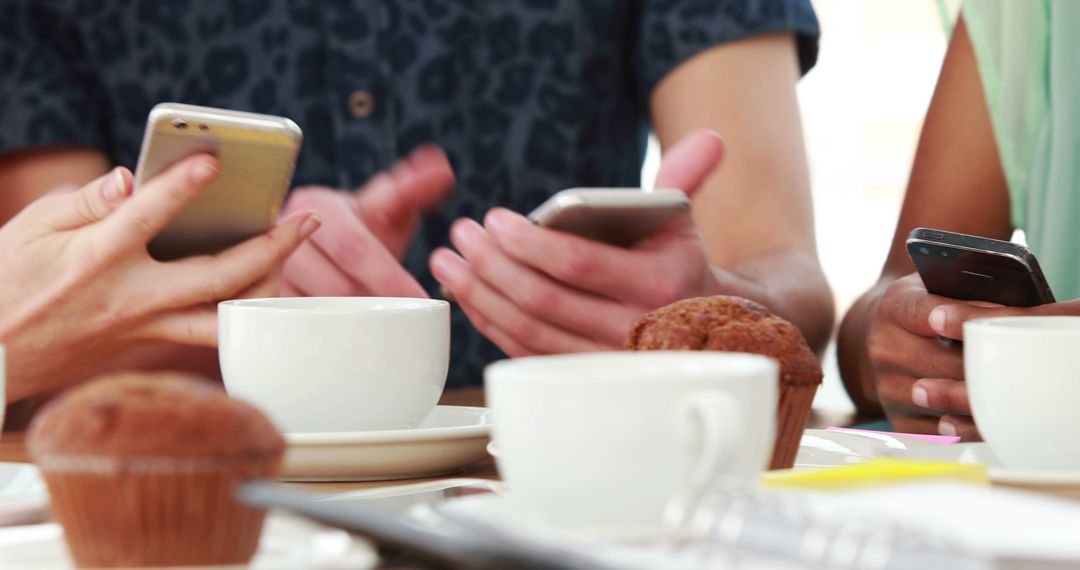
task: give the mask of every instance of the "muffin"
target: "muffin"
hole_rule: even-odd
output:
[[[63,528],[75,564],[81,567],[166,566],[217,565],[247,563],[257,548],[265,511],[240,504],[234,496],[235,486],[245,480],[277,477],[286,443],[267,418],[252,406],[229,398],[220,387],[202,378],[175,373],[123,373],[75,388],[47,406],[32,422],[27,437],[29,453],[40,469],[50,491],[53,513]]]
[[[788,468],[793,465],[815,393],[822,380],[823,375],[819,362],[798,328],[789,322],[772,314],[762,305],[742,298],[727,296],[715,296],[682,300],[646,314],[632,326],[627,338],[626,347],[631,350],[705,350],[755,353],[775,358],[780,363],[780,384],[775,447],[770,469]]]

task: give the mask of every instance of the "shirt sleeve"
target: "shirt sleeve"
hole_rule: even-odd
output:
[[[649,93],[675,67],[698,53],[714,46],[772,32],[791,32],[795,35],[800,67],[803,74],[810,70],[816,62],[820,32],[817,19],[809,0],[643,0],[640,9],[640,30],[636,56],[636,66],[643,93]]]
[[[55,3],[38,0],[9,0],[0,5],[0,152],[4,152],[49,145],[79,145],[102,146],[105,140],[105,104],[102,90],[83,47],[78,29],[55,8]]]

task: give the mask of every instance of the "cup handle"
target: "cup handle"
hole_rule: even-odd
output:
[[[680,532],[685,529],[701,501],[719,479],[723,467],[731,462],[737,447],[739,428],[742,424],[742,413],[730,395],[720,391],[712,391],[694,395],[683,404],[685,464],[687,468],[687,476],[680,491],[671,501],[665,511],[665,525],[670,529]]]

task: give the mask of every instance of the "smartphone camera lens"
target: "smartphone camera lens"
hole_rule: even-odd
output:
[[[923,246],[919,248],[919,253],[923,255],[930,255],[930,251],[928,247]]]
[[[187,124],[183,119],[173,119],[172,124],[175,128],[180,129],[186,129],[188,125]]]
[[[199,128],[200,131],[208,131],[209,129],[209,127],[208,126],[204,124],[200,124],[198,128]]]

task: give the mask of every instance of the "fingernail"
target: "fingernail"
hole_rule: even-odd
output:
[[[954,424],[948,421],[943,420],[939,422],[939,434],[945,436],[958,436],[958,430]]]
[[[317,229],[322,225],[322,218],[316,214],[311,214],[307,219],[302,222],[299,232],[302,239],[306,239],[308,237]]]
[[[191,178],[194,183],[201,184],[207,182],[216,175],[219,171],[214,165],[206,161],[199,161],[194,167],[191,173]]]
[[[912,390],[912,395],[911,395],[913,403],[917,406],[925,408],[929,407],[928,392],[923,386],[915,386]]]
[[[929,325],[937,334],[944,334],[946,323],[946,313],[945,309],[941,307],[934,308],[929,315]]]
[[[108,178],[105,183],[104,194],[106,200],[113,202],[118,201],[125,197],[129,191],[121,169],[118,167],[113,170],[113,176]]]
[[[706,128],[701,128],[695,132],[701,136],[715,139],[719,141],[723,141],[722,135],[717,131],[712,129]]]

